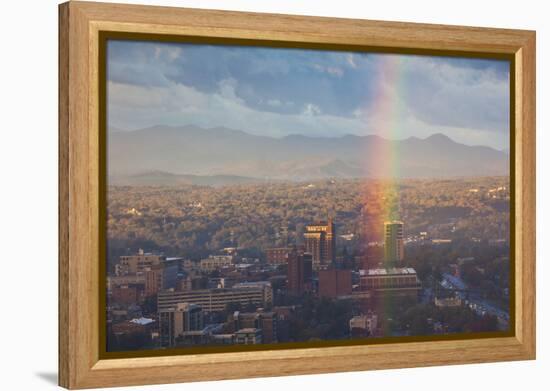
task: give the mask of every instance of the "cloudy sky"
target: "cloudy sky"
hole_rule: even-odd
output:
[[[109,41],[107,59],[108,97],[108,123],[110,128],[133,130],[158,125],[180,126],[190,124],[206,127],[224,126],[254,134],[281,137],[290,134],[332,137],[348,134],[362,135],[377,134],[387,138],[402,139],[413,136],[423,138],[435,133],[442,133],[459,142],[470,145],[485,145],[500,149],[509,148],[509,63],[504,61],[418,56],[271,48],[202,45],[125,41]]]

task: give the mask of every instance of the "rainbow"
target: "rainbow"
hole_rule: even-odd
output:
[[[369,182],[365,196],[365,208],[378,210],[372,223],[376,224],[376,230],[382,230],[384,221],[399,219],[399,205],[398,188],[401,168],[399,147],[391,141],[402,139],[404,111],[403,95],[405,88],[403,74],[406,57],[402,55],[392,54],[372,54],[372,58],[376,65],[375,69],[377,82],[374,87],[372,103],[363,110],[364,121],[375,134],[383,139],[367,150],[365,146],[365,153],[362,165],[367,176],[377,180]],[[378,196],[373,200],[373,185]]]
[[[399,180],[401,172],[400,153],[399,147],[393,141],[402,139],[404,113],[405,107],[402,100],[405,89],[403,77],[404,63],[406,59],[403,55],[387,54],[372,55],[376,65],[376,85],[374,86],[372,104],[365,108],[363,119],[373,133],[383,139],[379,142],[371,143],[371,148],[365,148],[365,157],[362,163],[366,174],[371,178],[366,183],[364,187],[364,208],[367,212],[364,216],[363,222],[364,226],[363,231],[366,235],[367,241],[373,232],[378,232],[375,236],[379,239],[383,238],[384,221],[400,220],[399,207]],[[387,320],[395,309],[391,299],[383,297],[381,301],[374,304],[375,310],[379,315],[383,329],[383,336],[391,335],[391,325]]]

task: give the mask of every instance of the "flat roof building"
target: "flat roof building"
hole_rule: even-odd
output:
[[[352,291],[352,285],[351,270],[347,269],[331,269],[327,270],[320,270],[318,274],[319,278],[319,297],[337,298],[339,296],[344,296],[351,295]]]
[[[143,272],[148,269],[154,266],[160,265],[166,258],[161,254],[146,253],[140,248],[137,254],[133,255],[120,256],[119,263],[115,265],[115,274],[118,276],[122,276],[131,274],[135,274],[139,272]]]
[[[211,255],[207,258],[201,259],[199,263],[199,266],[201,270],[210,272],[216,270],[231,266],[233,263],[234,257],[231,255]]]
[[[267,263],[269,264],[276,265],[286,264],[288,254],[293,250],[289,247],[279,247],[275,248],[269,248],[265,250]]]
[[[208,289],[189,291],[178,291],[172,290],[162,291],[158,293],[157,302],[159,311],[162,309],[171,307],[178,303],[185,302],[200,305],[205,312],[215,312],[224,311],[228,304],[238,304],[245,306],[252,304],[265,307],[268,303],[265,298],[272,297],[272,289],[270,284],[260,287],[251,287],[218,289]]]
[[[262,331],[257,328],[243,328],[245,329],[238,330],[235,334],[235,344],[242,344],[246,345],[253,344],[262,344]]]
[[[273,343],[277,342],[277,315],[273,312],[266,312],[262,310],[259,310],[255,312],[244,312],[236,311],[228,317],[228,322],[230,322],[231,328],[234,332],[243,329],[254,328],[261,329],[262,343]]]
[[[374,269],[360,270],[360,288],[364,291],[370,291],[377,294],[416,295],[421,289],[421,283],[417,276],[416,271],[412,268],[378,268]]]
[[[264,295],[263,300],[265,304],[273,303],[273,291],[271,283],[268,281],[254,281],[252,282],[245,282],[235,283],[232,287],[232,289],[262,289]]]

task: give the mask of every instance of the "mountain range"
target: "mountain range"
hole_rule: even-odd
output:
[[[195,126],[172,127],[166,126],[156,126],[133,131],[108,130],[108,166],[110,183],[131,185],[196,184],[214,185],[219,184],[286,180],[301,181],[331,178],[382,178],[390,174],[405,178],[509,175],[509,153],[484,146],[470,146],[458,143],[443,134],[435,134],[423,139],[413,137],[402,140],[388,140],[375,135],[362,136],[350,135],[338,137],[312,137],[301,135],[291,135],[281,138],[254,135],[241,131],[222,127],[205,129]]]

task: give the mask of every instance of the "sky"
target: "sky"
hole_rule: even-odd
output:
[[[252,134],[279,137],[295,134],[317,137],[339,137],[347,134],[362,135],[376,134],[389,139],[424,138],[439,132],[458,142],[469,145],[483,145],[502,150],[509,148],[509,65],[508,61],[428,56],[233,46],[110,40],[107,49],[107,81],[108,129],[133,130],[159,125],[181,126],[190,124],[206,128],[223,127],[241,130]]]

